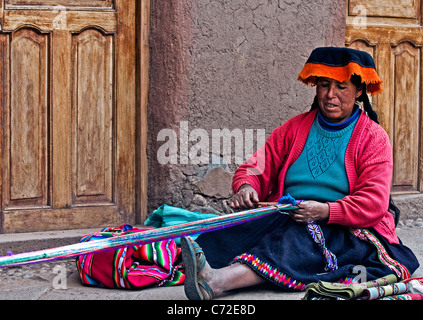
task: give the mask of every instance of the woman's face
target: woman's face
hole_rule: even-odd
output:
[[[333,123],[340,123],[348,119],[352,114],[356,98],[357,98],[362,94],[362,90],[357,88],[351,81],[340,82],[334,79],[321,77],[317,79],[316,93],[320,110],[327,121]]]

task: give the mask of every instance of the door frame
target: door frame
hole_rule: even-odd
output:
[[[138,27],[136,31],[137,58],[136,83],[136,89],[137,121],[140,126],[136,131],[136,144],[138,147],[136,158],[137,173],[136,186],[136,224],[142,224],[148,216],[147,208],[148,196],[148,170],[147,147],[147,135],[148,131],[147,114],[149,87],[149,62],[150,56],[149,51],[150,19],[150,8],[151,0],[139,0],[136,7],[137,16],[136,24]]]

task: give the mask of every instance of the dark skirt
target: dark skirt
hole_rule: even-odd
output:
[[[390,244],[372,228],[366,229],[375,236],[382,248],[378,249],[373,243],[359,239],[346,227],[337,225],[319,224],[324,236],[326,247],[337,257],[337,268],[333,270],[328,270],[322,247],[317,244],[310,235],[307,225],[295,222],[286,214],[274,214],[266,217],[236,226],[202,234],[198,237],[197,242],[202,248],[208,261],[212,268],[221,268],[235,262],[244,263],[271,282],[288,291],[302,291],[308,283],[320,281],[341,282],[349,279],[362,280],[372,280],[395,273],[387,264],[382,262],[381,251],[385,250],[387,255],[404,268],[411,274],[420,266],[417,259],[411,250],[402,244]]]

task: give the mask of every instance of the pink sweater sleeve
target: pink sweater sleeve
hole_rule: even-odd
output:
[[[243,184],[249,184],[255,189],[258,194],[260,201],[265,201],[273,189],[278,189],[278,178],[282,167],[289,154],[295,139],[299,125],[306,115],[302,114],[291,119],[279,127],[275,129],[267,140],[264,146],[259,149],[246,163],[241,165],[236,171],[233,178],[232,187],[234,195]]]
[[[277,141],[281,130],[275,130],[267,140],[264,146],[263,146],[249,159],[237,169],[234,175],[232,185],[234,195],[242,185],[247,184],[251,185],[255,189],[258,194],[260,201],[263,201],[273,188],[275,183],[274,178],[277,174],[282,164],[282,160],[279,156]]]
[[[391,148],[388,136],[384,130],[374,123],[370,123],[369,127],[364,130],[362,135],[356,138],[358,141],[350,141],[350,144],[356,147],[347,150],[346,159],[346,167],[349,178],[350,186],[350,195],[330,204],[330,214],[329,223],[334,223],[349,226],[355,228],[363,228],[375,226],[387,219],[390,193],[393,165]],[[354,156],[348,158],[348,152],[354,153]],[[347,158],[352,160],[347,162]]]

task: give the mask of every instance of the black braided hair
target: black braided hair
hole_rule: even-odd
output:
[[[364,111],[366,112],[370,119],[371,119],[378,124],[379,124],[378,115],[373,109],[373,108],[369,100],[367,93],[367,88],[366,84],[361,82],[361,77],[357,75],[352,75],[351,77],[351,81],[357,88],[362,90],[362,94],[355,100],[358,102],[362,102]]]

